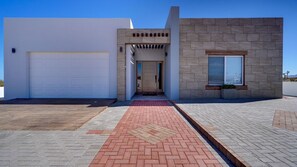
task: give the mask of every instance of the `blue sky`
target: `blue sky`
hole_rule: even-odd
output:
[[[289,70],[291,74],[297,74],[297,41],[297,0],[145,0],[121,0],[117,1],[113,0],[0,0],[0,79],[3,79],[3,17],[37,17],[41,18],[52,17],[57,18],[61,17],[78,18],[131,18],[135,28],[163,28],[166,21],[170,6],[180,6],[180,14],[182,18],[194,17],[201,18],[221,18],[228,17],[232,18],[245,17],[284,17],[284,66],[283,70],[285,71]]]

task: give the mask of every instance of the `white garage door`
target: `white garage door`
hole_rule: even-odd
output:
[[[33,98],[109,98],[109,57],[108,53],[98,53],[100,52],[92,53],[48,53],[30,53],[30,97]]]

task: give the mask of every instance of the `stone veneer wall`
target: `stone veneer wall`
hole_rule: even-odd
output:
[[[239,50],[248,52],[245,58],[245,85],[247,85],[247,90],[238,90],[239,96],[243,98],[252,97],[262,97],[277,98],[282,97],[282,64],[283,42],[283,18],[259,18],[255,19],[180,19],[180,99],[191,98],[216,98],[220,97],[220,90],[205,90],[208,83],[208,56],[205,50]]]

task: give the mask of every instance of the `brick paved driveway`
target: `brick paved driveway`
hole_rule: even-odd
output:
[[[248,100],[207,100],[185,101],[178,101],[177,105],[198,122],[204,126],[211,135],[218,139],[234,153],[252,166],[297,166],[297,133],[295,129],[297,122],[296,116],[297,110],[297,98],[293,97],[284,97],[283,99],[261,100],[256,101]]]
[[[167,101],[134,101],[129,108],[112,133],[102,147],[92,162],[90,166],[171,166],[222,166],[217,159],[201,140],[197,136],[197,135],[185,122],[181,117]]]

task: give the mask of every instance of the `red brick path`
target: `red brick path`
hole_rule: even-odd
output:
[[[221,166],[219,162],[200,140],[192,130],[174,110],[174,108],[166,101],[134,101],[109,137],[91,163],[90,166],[149,166],[153,167],[178,166]],[[153,125],[157,125],[157,127],[162,127],[160,131],[163,129],[169,129],[175,132],[170,134],[172,135],[154,144],[150,143],[131,134],[131,131],[144,127],[149,124]],[[153,134],[157,134],[159,130],[156,130]]]
[[[286,129],[292,131],[297,131],[297,112],[293,112],[287,111],[276,110],[274,115],[273,122],[273,126],[279,128]]]

